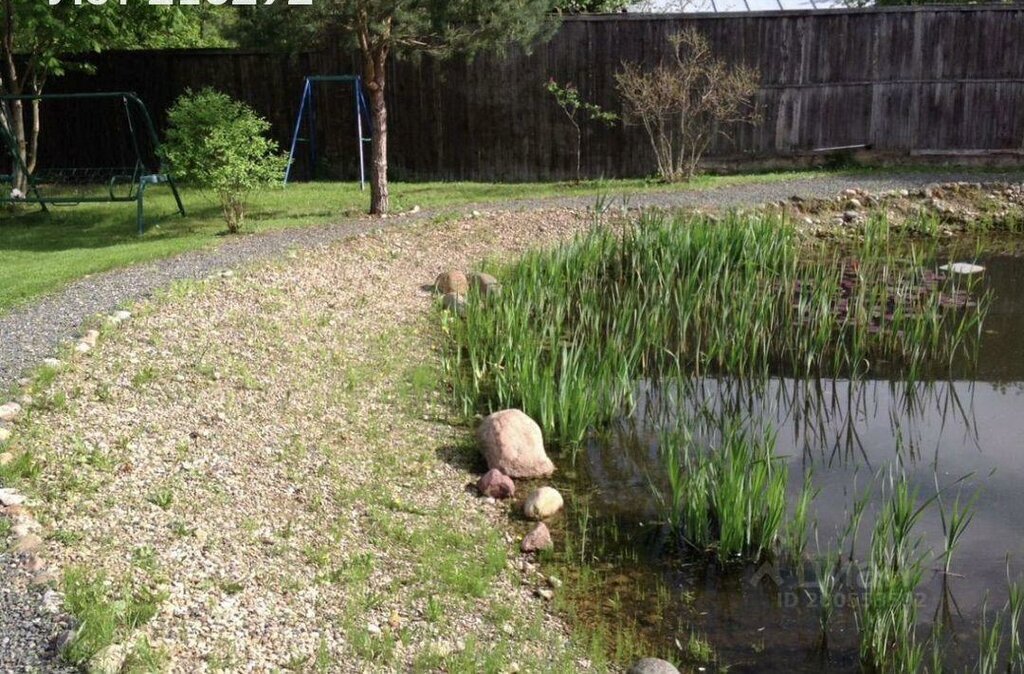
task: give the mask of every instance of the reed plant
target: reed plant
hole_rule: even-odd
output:
[[[924,553],[921,549],[919,536],[913,531],[932,498],[921,502],[916,491],[909,486],[904,476],[889,475],[887,499],[873,526],[868,560],[863,571],[864,595],[857,612],[861,659],[868,666],[878,671],[915,672],[920,670],[924,661],[924,646],[917,637],[917,622],[919,607],[917,591],[922,580]]]
[[[1024,616],[1024,587],[1018,581],[1009,581],[1007,608],[1007,621],[1009,644],[1009,655],[1008,670],[1020,673],[1024,672],[1024,646],[1021,639],[1022,616]]]
[[[696,376],[723,374],[756,381],[776,371],[801,376],[858,374],[880,360],[916,378],[931,367],[946,365],[965,348],[979,323],[981,311],[965,309],[967,288],[958,287],[950,296],[924,268],[920,253],[899,249],[887,232],[868,236],[852,250],[809,248],[788,222],[770,214],[728,215],[719,218],[648,213],[619,227],[599,223],[567,245],[531,252],[498,273],[504,289],[499,297],[470,292],[464,318],[446,317],[445,328],[450,336],[444,359],[457,399],[468,414],[518,406],[535,419],[553,442],[575,448],[592,429],[631,411],[635,386],[640,378],[681,381]]]
[[[686,433],[676,432],[662,436],[660,449],[670,470],[669,520],[691,548],[715,553],[720,561],[727,562],[739,559],[755,559],[776,548],[784,527],[786,511],[787,466],[774,455],[775,439],[769,431],[756,436],[737,420],[728,418],[722,426],[717,447],[697,447]]]

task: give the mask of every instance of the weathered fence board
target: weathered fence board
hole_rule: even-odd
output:
[[[551,78],[577,85],[584,97],[618,112],[613,76],[624,60],[655,64],[667,53],[667,36],[685,26],[696,25],[724,58],[758,67],[763,85],[756,97],[763,113],[759,126],[731,129],[730,137],[716,141],[709,155],[727,158],[766,158],[796,156],[816,148],[863,144],[887,153],[1020,149],[1024,140],[1024,7],[1008,5],[671,16],[623,15],[566,19],[554,37],[527,54],[521,51],[439,63],[430,59],[392,64],[389,97],[392,175],[401,178],[526,180],[571,177],[575,165],[571,128],[542,86]],[[244,100],[269,119],[282,146],[290,135],[304,75],[356,72],[355,56],[336,46],[321,51],[292,55],[215,50],[106,53],[89,57],[96,74],[73,73],[54,82],[50,90],[132,90],[140,93],[162,125],[167,107],[185,88],[216,87]],[[611,129],[587,127],[583,143],[585,172],[591,176],[650,175],[654,165],[648,141],[638,128],[617,126]],[[88,121],[85,109],[77,116],[44,117],[42,161],[53,166],[86,159],[97,166],[113,162],[104,125]],[[355,168],[354,123],[350,91],[328,86],[319,91],[317,108],[323,151],[337,174],[351,176]]]

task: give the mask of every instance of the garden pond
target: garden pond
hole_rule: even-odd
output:
[[[940,489],[947,499],[973,500],[973,515],[953,555],[952,574],[943,574],[940,556],[926,553],[923,582],[917,588],[924,626],[939,618],[950,627],[945,659],[949,669],[972,668],[978,657],[978,632],[983,616],[990,620],[1007,600],[1007,577],[1019,578],[1024,565],[1024,255],[981,255],[981,289],[990,296],[976,357],[962,357],[940,376],[909,383],[898,378],[798,378],[774,375],[756,385],[740,378],[708,377],[667,389],[647,380],[638,387],[635,409],[607,432],[589,438],[573,464],[564,461],[566,488],[574,494],[575,520],[568,525],[579,540],[584,520],[593,540],[587,561],[604,567],[618,601],[594,609],[630,618],[647,640],[667,653],[686,648],[692,633],[708,640],[719,665],[733,672],[860,671],[856,610],[862,582],[855,567],[845,570],[846,591],[838,594],[827,649],[822,649],[817,554],[837,545],[859,498],[870,494],[858,537],[845,543],[843,552],[859,560],[867,553],[871,521],[877,514],[887,471],[899,468],[924,500]],[[713,446],[720,440],[714,422],[725,410],[739,411],[751,426],[767,427],[776,436],[775,454],[784,458],[790,474],[787,503],[796,504],[807,474],[817,491],[811,506],[812,529],[804,563],[774,559],[726,566],[680,552],[677,537],[664,522],[662,494],[668,492],[659,442],[663,430],[685,417],[701,443]],[[942,550],[944,535],[939,506],[926,507],[917,528],[924,549]]]

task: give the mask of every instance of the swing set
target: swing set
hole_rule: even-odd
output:
[[[298,145],[304,142],[307,146],[307,154],[311,175],[315,172],[318,158],[317,137],[316,84],[327,83],[351,83],[353,87],[353,95],[356,125],[356,137],[359,160],[360,190],[365,189],[366,178],[364,144],[371,141],[370,137],[364,137],[364,132],[369,133],[372,128],[369,109],[364,93],[361,77],[353,75],[322,75],[305,77],[300,105],[290,146],[289,162],[285,171],[284,182],[285,187],[291,178]],[[305,136],[301,135],[305,129]]]
[[[48,206],[75,205],[83,203],[135,202],[139,235],[144,232],[144,198],[147,186],[165,184],[170,187],[179,213],[184,216],[185,210],[173,177],[160,157],[158,150],[159,143],[148,109],[136,94],[130,92],[0,95],[0,141],[8,151],[10,172],[4,174],[0,163],[0,204],[29,203],[38,204],[43,212],[48,212]],[[53,168],[42,166],[30,174],[18,150],[18,144],[10,128],[10,105],[16,101],[45,103],[52,102],[62,108],[61,124],[76,133],[101,131],[114,124],[112,156],[116,156],[117,166]],[[15,188],[15,176],[20,174],[26,178],[25,194]],[[98,113],[104,113],[102,126],[97,127]],[[72,156],[72,152],[62,151],[61,156]],[[123,116],[118,114],[117,107],[123,111]]]

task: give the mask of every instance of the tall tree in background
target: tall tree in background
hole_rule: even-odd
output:
[[[373,121],[371,152],[371,214],[386,214],[390,208],[387,175],[387,111],[385,99],[388,60],[395,55],[410,56],[424,53],[439,57],[461,54],[470,56],[484,49],[499,49],[514,43],[527,45],[551,27],[555,0],[320,0],[318,8],[322,25],[344,31],[355,41],[362,58],[363,79],[369,95]]]
[[[153,7],[141,3],[123,6],[114,2],[97,6],[87,4],[77,5],[68,0],[53,6],[42,0],[0,0],[0,95],[33,95],[43,93],[48,79],[61,75],[70,67],[89,67],[78,60],[68,63],[67,54],[93,53],[112,48],[193,46],[202,32],[198,22],[200,15],[177,7]],[[16,100],[0,105],[0,123],[14,140],[22,163],[30,173],[35,169],[40,129],[39,101],[24,102]],[[24,194],[28,178],[15,163],[13,186]]]

